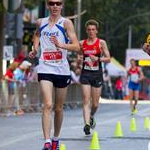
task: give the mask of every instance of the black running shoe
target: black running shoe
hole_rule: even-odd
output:
[[[51,144],[50,143],[45,143],[44,146],[45,147],[41,150],[52,150]]]
[[[85,136],[86,135],[90,135],[91,134],[90,131],[90,125],[86,124],[84,127]]]
[[[96,124],[96,122],[94,118],[90,118],[90,126],[93,130],[95,128]]]
[[[59,150],[59,140],[52,140],[52,150]]]

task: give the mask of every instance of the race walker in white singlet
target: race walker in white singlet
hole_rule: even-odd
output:
[[[43,18],[42,21],[40,28],[40,39],[41,53],[39,61],[39,66],[38,73],[43,73],[61,75],[70,75],[70,69],[69,64],[67,60],[67,50],[59,48],[56,47],[50,40],[52,36],[54,36],[62,43],[68,43],[69,41],[66,35],[65,29],[64,28],[64,24],[65,18],[63,17],[60,18],[56,24],[52,27],[49,26],[49,17],[45,18]]]

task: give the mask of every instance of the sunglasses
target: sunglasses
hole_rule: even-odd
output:
[[[49,1],[48,4],[50,6],[56,6],[54,5],[58,6],[62,5],[62,2],[57,2]]]

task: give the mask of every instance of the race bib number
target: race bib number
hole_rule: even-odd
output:
[[[47,52],[43,52],[43,57],[44,61],[51,63],[57,63],[62,61],[62,52],[60,51],[56,51],[52,52],[46,51]]]
[[[97,61],[92,61],[90,57],[85,57],[85,59],[84,64],[85,62],[84,69],[87,70],[95,71],[99,70],[99,62]]]
[[[130,78],[132,82],[133,82],[137,83],[139,79],[139,75],[137,74],[131,74],[131,78]]]

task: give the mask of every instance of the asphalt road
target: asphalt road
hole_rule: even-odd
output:
[[[145,129],[144,128],[144,123],[145,117],[150,117],[150,103],[146,104],[140,104],[138,109],[138,113],[133,116],[130,115],[129,104],[113,104],[107,103],[109,104],[101,104],[98,111],[96,115],[97,126],[96,126],[95,130],[98,134],[100,146],[101,146],[101,150],[148,150],[148,144],[150,140],[150,131]],[[0,150],[42,150],[44,140],[43,139],[41,127],[41,113],[26,113],[25,115],[17,117],[17,116],[7,118],[5,117],[0,117]],[[82,108],[77,108],[75,109],[64,109],[64,120],[61,132],[60,139],[60,143],[66,144],[66,150],[86,150],[90,149],[92,135],[86,138],[83,132],[83,127]],[[116,125],[119,120],[122,126],[123,134],[124,134],[122,138],[116,138],[114,135]],[[136,121],[137,131],[133,132],[130,131],[130,125],[132,117],[134,117]]]

